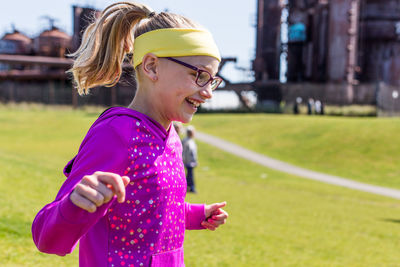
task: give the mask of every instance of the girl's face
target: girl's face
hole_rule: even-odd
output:
[[[167,126],[172,121],[179,121],[185,123],[190,122],[194,114],[197,110],[199,106],[207,100],[212,98],[211,82],[201,88],[196,82],[196,71],[170,60],[163,58],[159,58],[158,79],[155,88],[156,97],[155,102],[157,105],[156,109],[159,111],[160,123]],[[214,77],[218,70],[219,61],[211,56],[189,56],[187,57],[174,57],[178,60],[194,66],[201,70],[206,70]]]

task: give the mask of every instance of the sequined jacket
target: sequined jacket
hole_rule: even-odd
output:
[[[189,204],[184,201],[186,193],[186,182],[182,157],[182,146],[173,126],[167,131],[158,123],[145,115],[127,108],[115,107],[104,112],[91,127],[83,141],[77,154],[65,167],[64,172],[67,178],[58,193],[55,200],[39,211],[32,225],[32,233],[34,241],[39,250],[46,253],[65,255],[71,252],[80,241],[79,261],[81,266],[184,266],[183,245],[185,229],[203,229],[201,222],[205,219],[204,204]],[[90,213],[76,206],[70,201],[69,196],[83,176],[92,174],[96,171],[112,172],[130,177],[130,183],[126,188],[126,199],[124,203],[118,203],[115,199],[97,209],[95,213]]]

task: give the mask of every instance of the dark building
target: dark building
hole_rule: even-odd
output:
[[[400,84],[400,2],[395,0],[258,0],[257,42],[256,55],[253,66],[255,73],[255,85],[262,101],[265,100],[294,102],[295,98],[299,96],[305,99],[309,97],[317,98],[331,104],[380,104],[376,102],[383,100],[382,95],[390,95]],[[282,63],[287,66],[286,82],[276,82],[279,78],[278,74],[282,67]],[[283,37],[280,30],[287,26],[287,33]],[[280,60],[281,56],[286,57],[284,61]],[[281,94],[276,93],[278,86]]]
[[[65,73],[71,66],[73,61],[66,56],[75,51],[79,47],[84,30],[87,26],[100,12],[91,8],[73,6],[73,37],[54,26],[54,19],[48,18],[52,22],[49,29],[44,31],[38,36],[32,39],[15,30],[13,33],[6,34],[0,41],[0,101],[31,102],[38,102],[56,104],[72,104],[76,106],[81,104],[112,105],[128,105],[134,95],[136,86],[132,75],[133,69],[128,64],[124,68],[124,72],[119,83],[111,88],[100,87],[92,89],[90,95],[79,98],[71,83],[71,77]]]
[[[268,101],[270,104],[279,103],[282,98],[279,80],[280,72],[281,37],[281,19],[282,7],[279,0],[261,1],[259,0],[257,6],[257,20],[256,43],[256,57],[253,63],[253,67],[255,75],[255,81],[254,86],[258,96],[258,101]],[[272,106],[272,110],[277,107]]]
[[[33,51],[33,43],[32,39],[16,30],[15,29],[12,33],[8,33],[3,36],[0,41],[0,53],[3,54],[23,54],[28,55],[32,53]]]
[[[56,57],[63,58],[66,54],[70,52],[72,47],[71,36],[58,29],[57,27],[52,27],[51,29],[43,31],[39,36],[34,39],[34,47],[35,55],[39,56]]]
[[[95,18],[99,16],[101,12],[92,8],[85,7],[73,6],[73,32],[72,43],[73,51],[76,51],[79,47],[81,43],[82,38],[82,34],[86,28]]]

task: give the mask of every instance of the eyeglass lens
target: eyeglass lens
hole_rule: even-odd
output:
[[[209,82],[211,82],[211,89],[213,90],[217,88],[220,84],[221,83],[221,79],[217,77],[215,77],[213,78],[208,72],[200,70],[198,70],[198,76],[196,82],[199,86],[203,87],[204,86]]]
[[[216,89],[219,85],[220,84],[220,80],[219,79],[215,79],[211,82],[211,86],[212,90]]]
[[[197,81],[200,86],[202,86],[206,85],[211,78],[210,76],[207,72],[203,71],[199,71],[199,72],[198,76]]]

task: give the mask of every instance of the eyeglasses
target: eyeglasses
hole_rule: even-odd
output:
[[[205,86],[209,83],[211,83],[211,90],[215,90],[221,83],[222,82],[222,78],[218,77],[212,77],[212,76],[208,71],[200,69],[194,66],[171,57],[164,57],[167,59],[191,69],[197,72],[196,79],[195,81],[198,86],[203,87]]]

